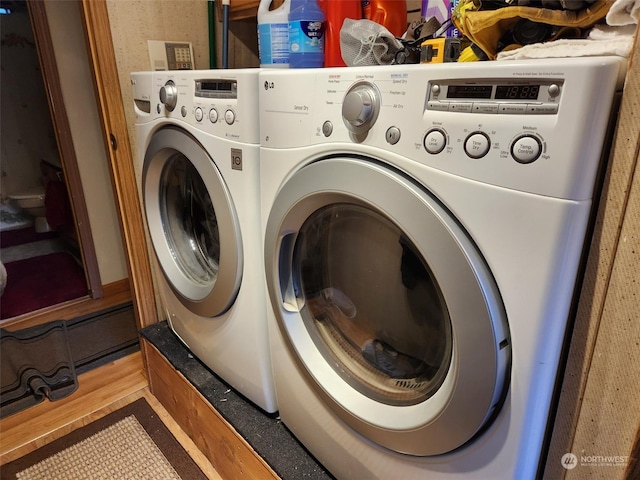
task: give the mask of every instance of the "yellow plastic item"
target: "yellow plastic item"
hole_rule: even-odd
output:
[[[421,45],[420,63],[435,63],[456,62],[460,54],[460,38],[447,38],[439,37],[434,39],[425,40]]]
[[[462,51],[458,59],[458,62],[471,62],[478,61],[480,60],[476,54],[475,53],[471,46],[469,46],[462,50]]]

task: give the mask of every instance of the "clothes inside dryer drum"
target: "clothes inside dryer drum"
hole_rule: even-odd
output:
[[[426,400],[441,386],[451,362],[452,350],[451,324],[447,308],[438,285],[426,264],[410,241],[395,224],[374,210],[351,204],[334,204],[317,210],[303,225],[297,238],[294,261],[306,308],[301,309],[302,317],[318,348],[343,379],[358,391],[389,405],[411,405]]]

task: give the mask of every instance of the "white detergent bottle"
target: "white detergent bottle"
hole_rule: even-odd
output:
[[[290,8],[290,0],[286,0],[277,8],[270,10],[272,0],[260,0],[257,17],[258,25],[258,42],[260,62],[260,67],[275,68],[289,68],[289,30],[288,19]]]

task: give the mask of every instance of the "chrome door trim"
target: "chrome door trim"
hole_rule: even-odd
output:
[[[227,311],[236,299],[242,279],[243,261],[242,239],[239,222],[229,190],[219,170],[207,151],[197,140],[184,130],[171,126],[162,128],[153,134],[145,153],[142,177],[144,208],[155,253],[164,276],[173,291],[182,304],[192,312],[203,317],[215,317]],[[218,274],[214,284],[199,284],[188,278],[177,264],[167,240],[161,216],[159,199],[162,170],[175,153],[183,154],[197,170],[206,187],[215,209],[220,239],[220,261]]]

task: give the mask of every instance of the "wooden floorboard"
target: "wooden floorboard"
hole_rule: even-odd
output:
[[[79,389],[67,398],[54,402],[45,401],[24,411],[0,420],[0,465],[10,462],[39,448],[140,398],[144,397],[176,438],[208,477],[213,480],[221,480],[220,476],[211,464],[173,419],[156,398],[151,394],[145,374],[141,353],[137,352],[79,376]]]

